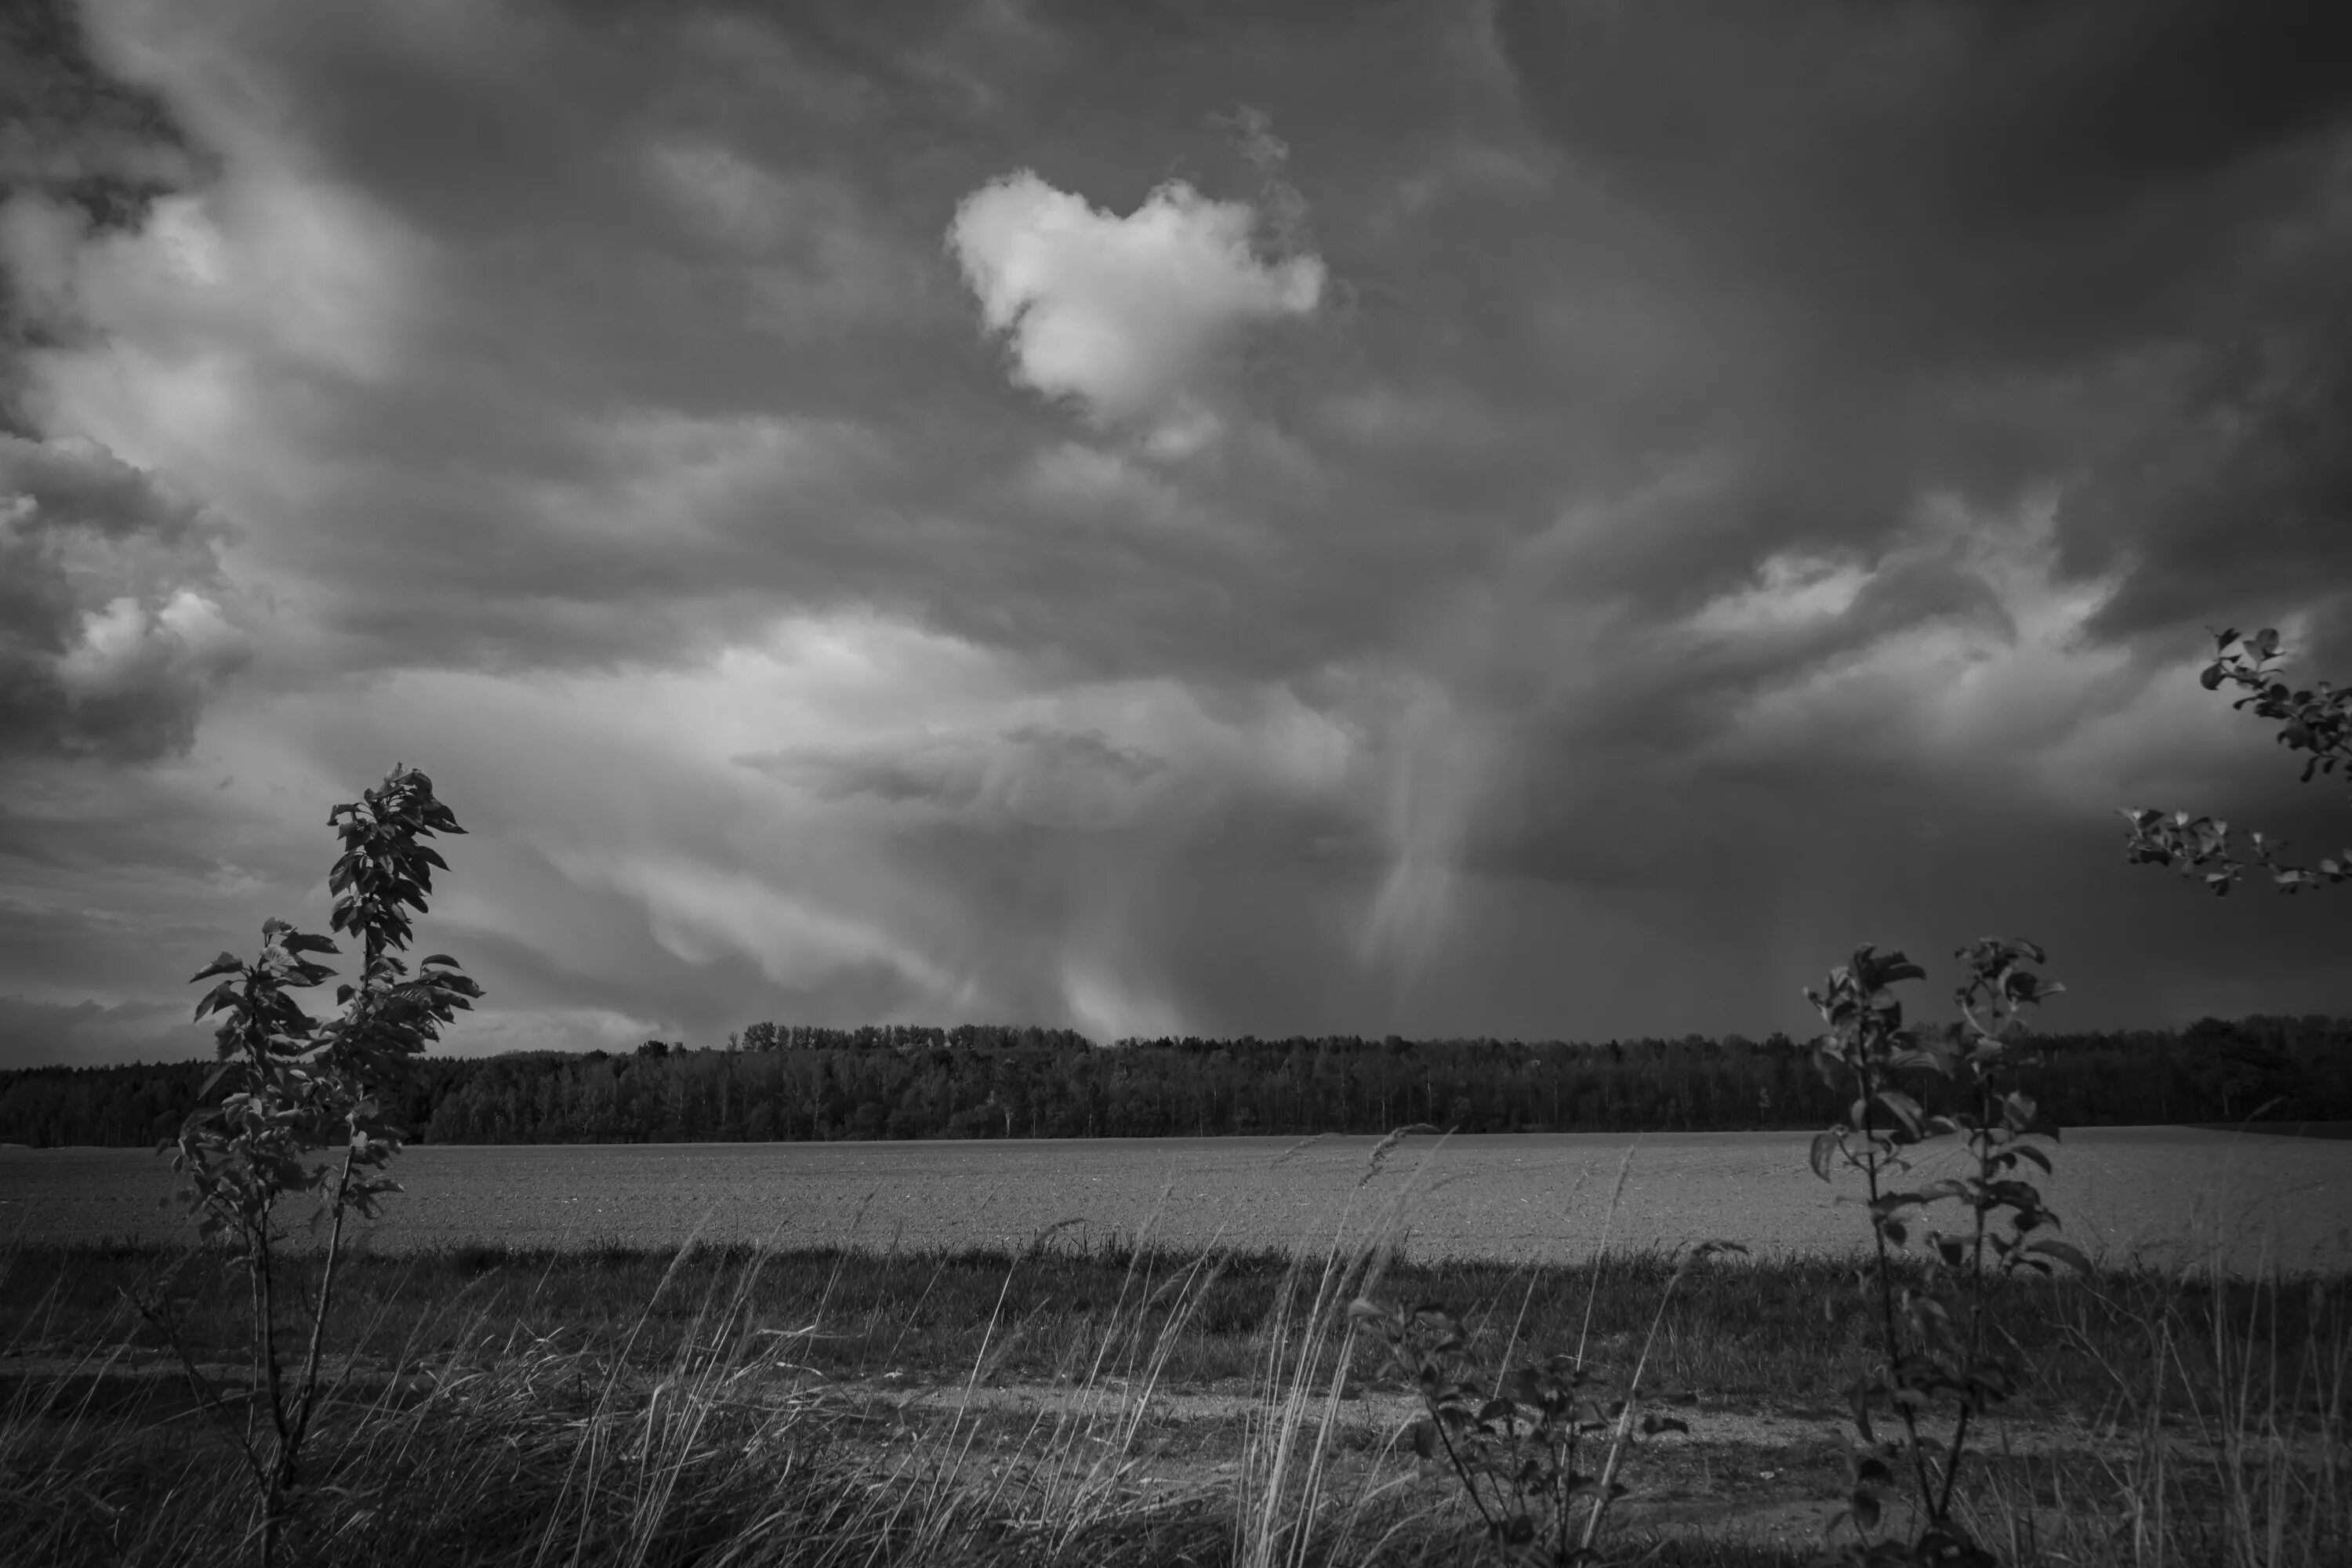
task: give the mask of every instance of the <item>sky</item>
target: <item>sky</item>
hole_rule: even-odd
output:
[[[206,1055],[187,977],[276,916],[326,928],[331,806],[411,764],[464,824],[418,933],[486,988],[446,1050],[720,1044],[747,1023],[1033,1022],[1090,1035],[1754,1036],[1817,1025],[1801,992],[1865,942],[1922,959],[1921,1014],[1948,1017],[1956,947],[1991,933],[2046,945],[2053,1029],[2166,1026],[2210,1014],[2352,1012],[2347,893],[2210,895],[2125,858],[2121,807],[2210,811],[2315,857],[2352,842],[2352,803],[2197,680],[2219,626],[2280,627],[2297,676],[2352,671],[2352,14],[2286,4],[1681,3],[1036,4],[42,0],[0,20],[0,1066]]]

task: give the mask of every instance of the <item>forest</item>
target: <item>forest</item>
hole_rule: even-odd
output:
[[[1103,1047],[1070,1031],[985,1026],[830,1029],[758,1023],[709,1049],[651,1039],[632,1051],[423,1058],[406,1089],[405,1117],[417,1142],[444,1143],[614,1142],[1370,1134],[1415,1122],[1469,1132],[1715,1131],[1818,1127],[1836,1119],[1841,1100],[1816,1075],[1809,1046],[1783,1036],[1583,1043],[1341,1037],[1139,1040]],[[2257,1016],[2231,1022],[2208,1018],[2179,1030],[2040,1035],[2037,1097],[2043,1118],[2063,1126],[2352,1121],[2352,1019]],[[172,1136],[203,1092],[215,1063],[33,1068],[0,1073],[0,1143],[147,1146]]]

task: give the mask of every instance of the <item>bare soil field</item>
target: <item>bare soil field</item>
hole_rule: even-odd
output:
[[[1414,1258],[1570,1263],[1609,1246],[1655,1249],[1719,1237],[1769,1257],[1849,1249],[1867,1235],[1848,1182],[1821,1183],[1807,1171],[1805,1132],[1495,1135],[1411,1140],[1371,1173],[1370,1138],[412,1147],[397,1167],[404,1189],[362,1242],[385,1252],[482,1243],[518,1247],[664,1247],[684,1240],[944,1250],[1018,1247],[1052,1234],[1093,1246],[1118,1237],[1179,1248],[1310,1247],[1392,1228]],[[2105,1265],[2219,1265],[2236,1272],[2334,1272],[2352,1266],[2352,1142],[2165,1127],[2071,1131],[2044,1188],[2070,1238]],[[164,1159],[142,1150],[0,1150],[0,1241],[168,1240],[184,1235]],[[1930,1179],[1958,1157],[1957,1149],[1927,1152],[1917,1168]]]

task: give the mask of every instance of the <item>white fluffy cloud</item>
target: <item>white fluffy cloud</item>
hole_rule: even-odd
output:
[[[1050,396],[1073,396],[1099,423],[1137,426],[1160,451],[1181,450],[1202,444],[1217,427],[1204,384],[1218,350],[1246,326],[1313,312],[1325,285],[1325,264],[1313,254],[1262,259],[1251,247],[1258,215],[1248,204],[1210,200],[1180,180],[1161,184],[1129,216],[1118,217],[1024,170],[984,185],[960,203],[948,240],[982,306],[984,326],[1010,342],[1014,379]]]

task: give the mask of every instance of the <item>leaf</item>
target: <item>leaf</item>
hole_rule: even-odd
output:
[[[1894,1114],[1906,1131],[1916,1138],[1920,1133],[1923,1112],[1916,1100],[1906,1093],[1891,1088],[1879,1090],[1874,1097],[1874,1100]]]
[[[1815,1136],[1811,1144],[1810,1160],[1812,1172],[1824,1182],[1830,1179],[1830,1164],[1832,1156],[1838,1151],[1838,1141],[1835,1132],[1824,1131]]]
[[[199,1021],[213,1012],[236,1006],[240,998],[235,983],[224,981],[198,1002],[193,1017]],[[233,1021],[225,1024],[225,1027],[234,1028]]]
[[[2030,1242],[2023,1250],[2058,1259],[2085,1277],[2091,1277],[2095,1271],[2087,1256],[2073,1244],[2054,1237],[2042,1237]]]

